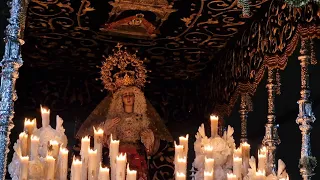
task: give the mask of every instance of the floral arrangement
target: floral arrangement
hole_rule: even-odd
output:
[[[204,165],[206,153],[205,150],[206,147],[212,147],[212,153],[211,155],[215,162],[214,171],[214,175],[215,179],[227,179],[227,173],[232,172],[233,160],[233,152],[235,148],[235,142],[233,136],[234,130],[230,125],[224,133],[222,137],[218,136],[212,137],[206,137],[204,125],[203,123],[199,128],[196,136],[196,140],[194,144],[195,153],[196,157],[193,163],[193,169],[196,169],[195,179],[200,180],[204,180]]]

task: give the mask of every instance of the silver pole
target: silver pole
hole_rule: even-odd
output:
[[[0,108],[0,171],[3,180],[4,180],[6,175],[7,157],[7,153],[9,152],[8,145],[10,141],[9,135],[11,130],[14,126],[12,120],[14,113],[14,102],[17,98],[15,87],[16,80],[18,77],[18,69],[22,66],[23,62],[21,56],[21,45],[24,43],[22,39],[26,14],[25,14],[28,2],[24,0],[13,0],[7,4],[10,8],[10,14],[9,23],[6,28],[5,45],[5,50],[3,58],[0,64],[2,66],[1,87],[0,91],[1,95]]]

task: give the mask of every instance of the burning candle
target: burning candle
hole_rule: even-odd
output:
[[[46,128],[47,127],[50,125],[50,109],[43,108],[40,104],[41,111],[42,123],[42,127]]]
[[[20,164],[21,162],[20,167],[21,165],[20,170],[20,177],[19,175],[20,178],[18,179],[23,180],[28,180],[28,171],[29,161],[29,157],[27,156],[21,156],[20,159]]]
[[[181,173],[186,174],[187,164],[187,158],[185,157],[179,157],[178,155],[177,162],[175,164],[175,168],[176,172],[177,172]]]
[[[186,175],[183,173],[178,172],[177,174],[176,172],[176,178],[174,179],[179,180],[186,180]]]
[[[241,177],[242,175],[242,158],[236,157],[234,157],[233,160],[233,175],[234,173],[237,177]]]
[[[110,140],[110,144],[109,153],[111,169],[111,180],[117,180],[116,177],[116,161],[119,151],[119,140],[113,140],[112,135],[111,133]]]
[[[97,131],[95,127],[93,127],[94,131],[94,149],[97,150],[97,163],[100,164],[102,157],[102,147],[103,137],[104,131],[101,129],[99,128]]]
[[[88,180],[96,180],[97,176],[97,165],[101,163],[97,163],[97,150],[95,150],[89,149],[88,167]]]
[[[21,155],[24,156],[28,156],[28,135],[24,132],[23,132],[19,134],[19,139],[21,151]]]
[[[250,145],[246,142],[242,143],[241,144],[242,158],[243,164],[243,168],[245,172],[243,173],[247,174],[248,172],[249,165],[250,153]]]
[[[265,172],[266,171],[262,171],[258,170],[260,171],[256,172],[256,175],[255,180],[265,180],[266,179]]]
[[[227,173],[227,180],[238,180],[237,176],[232,173],[231,174]]]
[[[88,166],[88,161],[89,151],[88,153],[90,146],[90,140],[89,136],[88,136],[81,138],[81,149],[80,153],[81,155],[82,169],[81,174],[82,172],[82,180],[87,180],[88,174],[87,176],[88,168],[87,170]]]
[[[50,152],[48,153],[55,158],[56,160],[59,154],[60,147],[58,142],[55,140],[51,140],[50,139],[49,144],[51,148]]]
[[[236,157],[242,157],[242,150],[240,146],[239,148],[235,149],[234,152],[233,156]]]
[[[176,142],[174,142],[175,146],[175,159],[173,160],[177,161],[178,156],[182,157],[183,156],[183,152],[184,148],[183,145],[177,145]]]
[[[211,171],[204,171],[204,180],[214,180],[214,171],[213,170]]]
[[[133,170],[130,170],[129,165],[127,165],[127,175],[126,180],[136,180],[137,178],[137,171]]]
[[[61,146],[59,154],[59,180],[67,180],[68,168],[68,150],[66,148],[62,148]]]
[[[183,146],[183,156],[186,156],[187,158],[188,154],[188,143],[189,135],[188,134],[184,137],[185,136],[180,136],[179,139],[179,144]]]
[[[213,147],[210,145],[205,145],[204,148],[204,153],[207,158],[212,158],[213,154]]]
[[[73,157],[73,160],[71,170],[71,180],[81,180],[82,170],[82,163],[79,159],[75,159],[75,157]]]
[[[109,168],[105,167],[104,169],[101,165],[100,163],[100,166],[98,180],[110,180],[109,171],[110,171]]]
[[[31,122],[31,120],[26,118],[24,122],[24,130],[28,135],[32,135],[34,130],[36,126],[35,121],[35,120],[34,118]]]
[[[218,116],[211,115],[210,117],[211,127],[211,137],[216,137],[218,134],[218,123],[219,119]]]
[[[204,163],[205,169],[204,170],[208,172],[212,172],[214,169],[214,159],[213,158],[209,158],[205,157],[205,165]]]
[[[39,154],[38,155],[38,151],[40,140],[39,142],[39,137],[32,135],[31,136],[31,153],[30,160],[34,160],[37,159]]]
[[[126,154],[122,154],[122,152],[118,157],[117,155],[116,162],[116,180],[125,180],[126,173],[125,168],[126,170]]]
[[[46,180],[55,180],[55,159],[51,156],[48,155],[46,158],[46,167],[47,171],[46,176]]]
[[[266,158],[267,151],[266,147],[263,147],[259,150],[258,155],[258,170],[262,171],[260,172],[265,172],[266,169],[267,157]]]

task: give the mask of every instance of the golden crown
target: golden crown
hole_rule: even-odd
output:
[[[146,82],[146,73],[147,71],[143,64],[143,61],[137,58],[136,54],[131,54],[126,51],[121,49],[123,46],[118,43],[117,46],[117,50],[113,50],[114,54],[107,57],[103,63],[101,69],[101,79],[104,85],[104,88],[112,92],[124,86],[135,86],[139,88],[142,88]],[[113,72],[115,74],[112,76]]]

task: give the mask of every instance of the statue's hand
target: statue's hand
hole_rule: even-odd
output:
[[[119,121],[120,123],[120,118],[116,117],[118,118],[116,118],[106,121],[104,127],[105,131],[107,131],[107,132],[114,128],[117,124],[118,126]]]
[[[141,138],[142,142],[146,148],[148,154],[152,152],[154,141],[154,134],[151,129],[147,129],[141,132]]]

